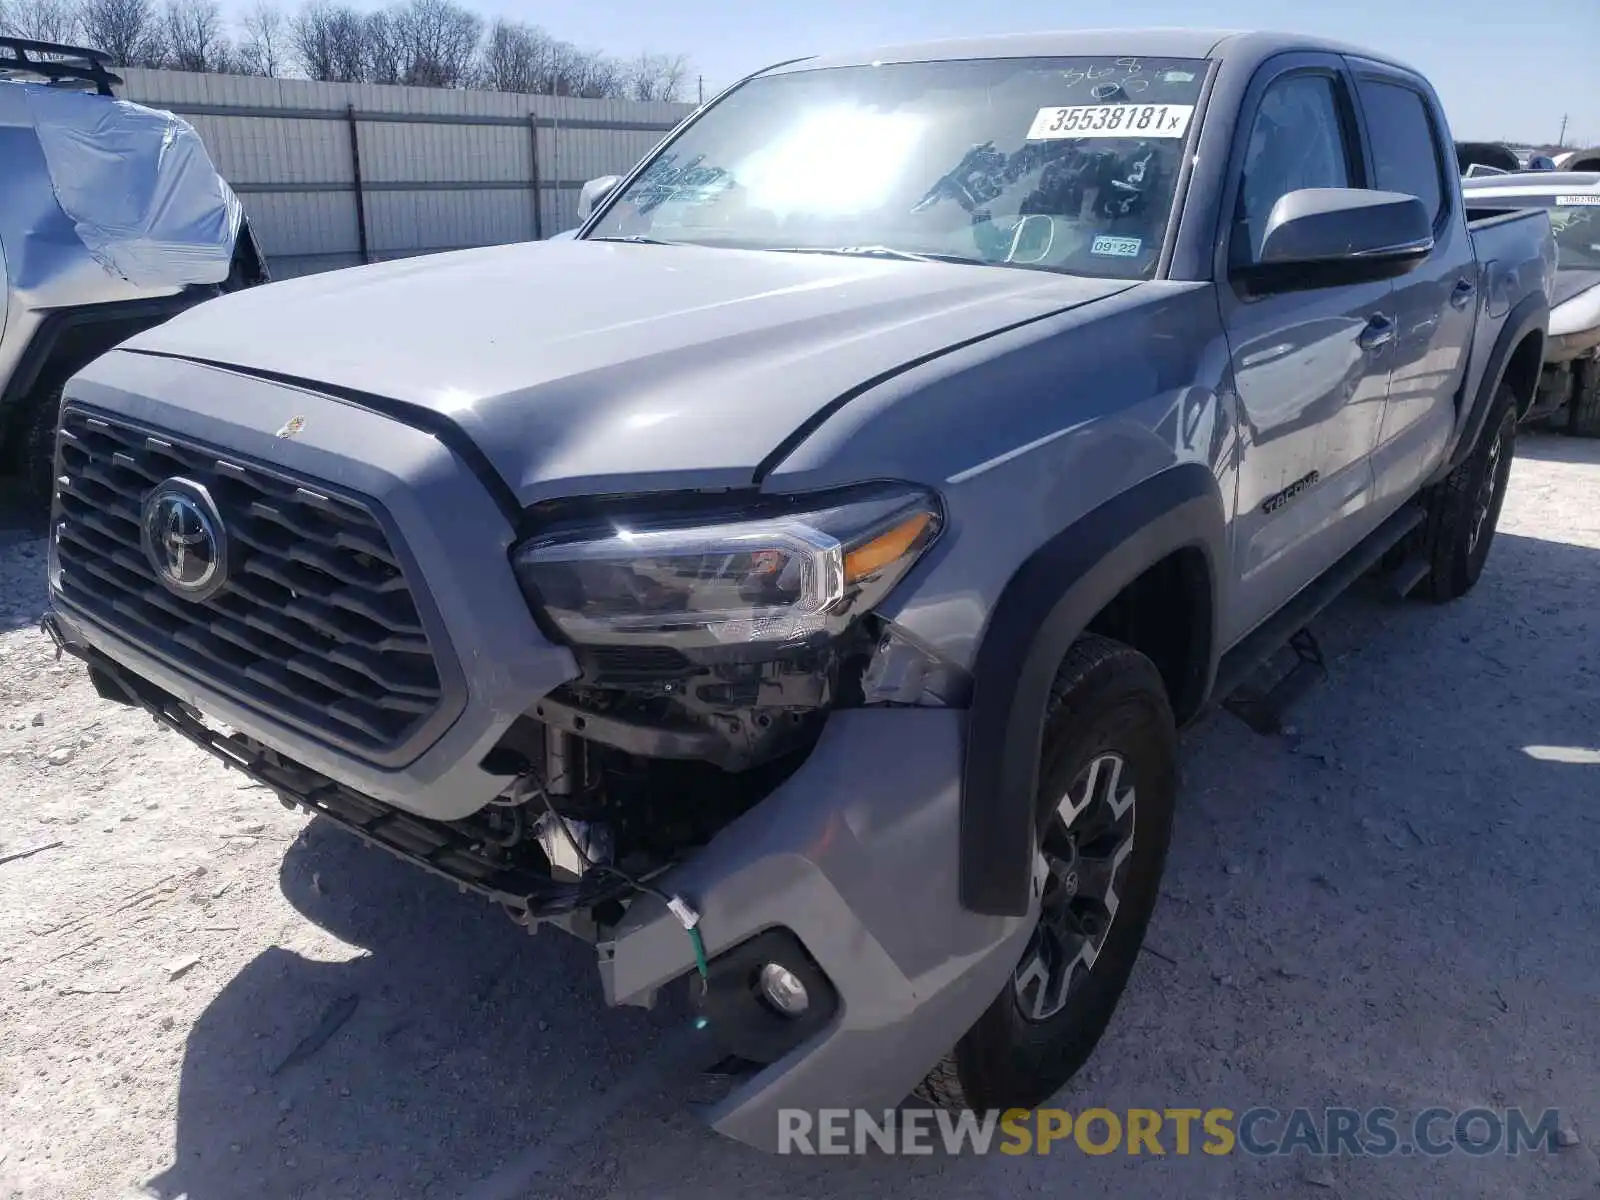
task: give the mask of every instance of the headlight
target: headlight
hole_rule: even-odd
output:
[[[529,600],[574,643],[668,645],[686,649],[798,643],[837,632],[883,597],[929,545],[942,525],[938,503],[930,493],[896,488],[806,510],[691,526],[643,522],[616,526],[583,539],[530,541],[514,551],[513,564]]]

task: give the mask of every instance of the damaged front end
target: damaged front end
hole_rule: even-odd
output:
[[[832,713],[849,707],[963,706],[966,675],[910,641],[873,611],[938,536],[944,519],[935,496],[918,488],[878,485],[816,497],[698,503],[645,520],[619,502],[531,513],[538,534],[516,547],[510,563],[534,616],[549,637],[570,647],[579,672],[515,719],[478,766],[505,784],[491,802],[460,820],[427,818],[371,797],[203,714],[70,636],[56,636],[87,662],[102,695],[143,706],[160,720],[270,787],[286,802],[324,816],[366,839],[499,904],[526,928],[550,922],[603,945],[649,882],[684,861],[783,784],[805,763]]]
[[[958,701],[959,681],[943,677],[931,657],[908,649],[872,611],[938,536],[943,517],[935,497],[916,488],[876,486],[829,497],[765,501],[759,508],[700,507],[643,520],[620,503],[535,514],[541,532],[515,549],[511,564],[538,620],[552,638],[571,646],[581,674],[547,695],[513,724],[482,766],[510,781],[495,803],[474,818],[497,856],[539,860],[550,875],[553,902],[527,905],[523,921],[555,920],[598,941],[622,918],[627,900],[773,791],[805,761],[832,710],[869,704]],[[911,688],[904,663],[909,656],[927,664]]]

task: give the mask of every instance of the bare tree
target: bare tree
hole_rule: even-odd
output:
[[[366,79],[366,27],[362,15],[352,8],[322,0],[314,0],[298,12],[289,24],[289,45],[302,70],[313,80],[341,82],[352,82]]]
[[[281,76],[287,66],[289,34],[288,26],[281,10],[267,0],[258,0],[255,6],[247,12],[242,21],[244,36],[238,48],[237,63],[242,73],[272,78]]]
[[[81,31],[87,43],[108,53],[116,65],[159,68],[165,61],[164,30],[159,22],[151,0],[85,0],[79,11]]]
[[[370,82],[386,84],[398,84],[403,82],[404,64],[404,49],[400,30],[394,13],[380,10],[369,14],[363,20],[365,78]]]
[[[688,62],[685,56],[641,53],[629,71],[628,88],[629,98],[638,101],[678,101],[689,71]]]
[[[240,21],[241,39],[237,48],[227,38],[218,0],[166,0],[158,14],[154,0],[0,0],[0,31],[50,41],[84,40],[106,50],[117,64],[277,77],[296,67],[313,80],[344,82],[364,81],[438,87],[479,86],[503,91],[590,98],[679,99],[690,71],[684,56],[644,53],[627,63],[556,39],[539,26],[500,18],[485,31],[483,18],[457,0],[402,0],[363,15],[346,0],[307,0],[287,19],[276,0],[253,0]]]
[[[476,82],[482,87],[503,92],[532,93],[540,90],[540,84],[547,72],[551,40],[543,30],[523,23],[497,18],[491,26],[482,54]]]
[[[201,72],[226,72],[233,66],[233,52],[231,44],[225,35],[220,9],[216,0],[168,0],[165,12],[166,39],[171,68],[179,70]]]
[[[482,18],[452,0],[409,0],[392,12],[402,49],[403,82],[411,85],[434,87],[462,87],[470,81],[483,26]]]
[[[564,77],[567,85],[560,93],[587,98],[622,98],[628,93],[629,71],[620,61],[605,55],[569,47],[565,62]]]
[[[71,43],[77,39],[79,31],[78,13],[67,0],[13,0],[6,8],[0,11],[0,26],[16,36],[33,40],[61,43]]]

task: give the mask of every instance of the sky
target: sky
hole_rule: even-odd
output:
[[[912,40],[1081,27],[1197,26],[1232,29],[1274,29],[1333,37],[1384,52],[1422,70],[1440,93],[1456,139],[1554,142],[1566,114],[1568,143],[1600,144],[1600,0],[1205,0],[1122,0],[1104,7],[1043,0],[1007,0],[1004,4],[957,0],[467,0],[482,12],[536,23],[561,39],[621,56],[650,52],[683,53],[703,78],[707,96],[744,74],[783,59]],[[696,99],[692,77],[688,99]]]

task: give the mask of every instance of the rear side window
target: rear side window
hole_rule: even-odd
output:
[[[1401,85],[1366,79],[1358,84],[1374,162],[1375,188],[1408,194],[1420,198],[1436,222],[1444,207],[1444,165],[1424,97],[1412,89]]]
[[[1277,200],[1289,192],[1309,188],[1338,188],[1352,186],[1351,158],[1341,116],[1340,93],[1334,78],[1320,74],[1297,74],[1277,80],[1264,93],[1252,124],[1235,211],[1235,233],[1229,249],[1234,263],[1256,262],[1269,216]]]

